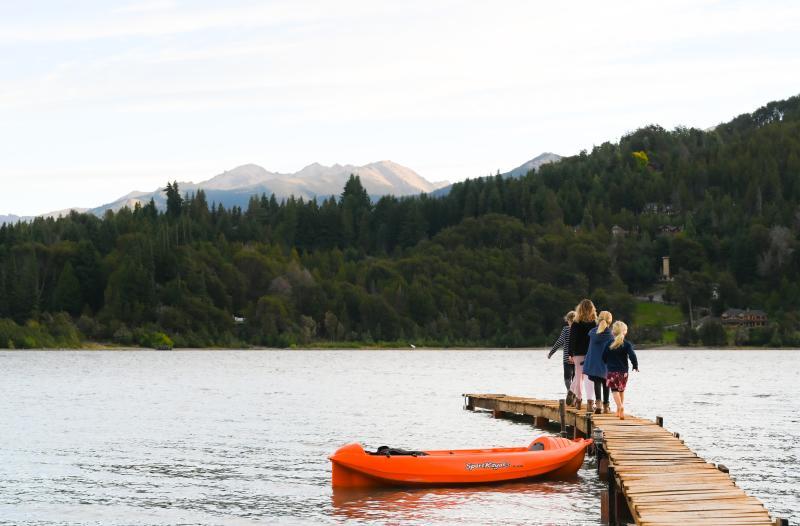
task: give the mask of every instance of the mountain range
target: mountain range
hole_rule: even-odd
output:
[[[279,200],[293,196],[308,199],[322,199],[340,194],[350,174],[356,174],[371,197],[376,199],[384,195],[406,196],[428,193],[434,196],[448,195],[450,188],[449,182],[430,182],[409,168],[388,160],[384,160],[361,166],[335,164],[331,166],[313,163],[294,173],[271,172],[255,164],[245,164],[198,183],[188,182],[178,182],[182,194],[192,194],[201,189],[205,192],[207,201],[229,207],[235,206],[246,207],[251,195],[274,194]],[[101,216],[108,210],[116,211],[124,207],[134,208],[138,204],[144,205],[152,198],[160,210],[167,206],[163,187],[152,191],[133,191],[113,201],[94,208],[72,208],[43,214],[39,217],[56,217],[67,214],[71,211],[86,212]],[[561,156],[551,153],[544,153],[502,175],[508,177],[520,177],[546,163],[560,160]],[[0,215],[0,224],[31,220],[36,216],[20,216],[12,215]]]
[[[409,168],[387,160],[360,166],[335,164],[330,167],[315,162],[292,174],[271,172],[255,164],[246,164],[220,174],[201,183],[179,182],[180,193],[193,193],[201,189],[205,192],[207,201],[228,207],[235,206],[246,207],[252,195],[273,194],[279,199],[293,197],[308,199],[323,199],[340,194],[350,174],[358,175],[367,192],[375,199],[383,195],[404,196],[430,192],[447,184],[447,182],[432,183]],[[132,192],[114,201],[88,211],[100,216],[107,210],[118,210],[124,206],[133,207],[137,203],[145,204],[152,198],[160,209],[165,207],[165,195],[162,188],[149,192]]]

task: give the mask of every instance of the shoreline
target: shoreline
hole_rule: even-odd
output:
[[[78,348],[42,348],[20,349],[0,349],[0,352],[21,352],[37,351],[59,352],[82,351],[117,352],[170,352],[201,351],[206,352],[271,351],[311,352],[330,351],[430,351],[475,351],[488,352],[503,351],[526,352],[548,352],[551,347],[528,347],[510,348],[488,347],[394,347],[367,346],[353,347],[307,347],[285,348],[263,347],[238,348],[204,347],[177,348],[164,350],[143,347],[94,344]],[[685,351],[711,351],[715,352],[736,351],[800,351],[799,347],[703,347],[656,345],[652,346],[645,345],[636,348],[636,352],[658,351],[662,352]]]

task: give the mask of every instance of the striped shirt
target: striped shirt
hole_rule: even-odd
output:
[[[569,340],[570,326],[566,324],[562,329],[560,335],[555,343],[552,347],[548,354],[549,359],[560,347],[563,348],[563,362],[568,364],[569,352],[568,354],[569,344]]]

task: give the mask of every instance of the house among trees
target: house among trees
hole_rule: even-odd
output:
[[[615,224],[611,227],[611,232],[614,237],[623,236],[627,235],[629,231],[620,226]]]
[[[731,308],[723,312],[721,316],[722,322],[724,325],[744,327],[763,327],[767,325],[768,321],[767,314],[761,310],[754,310],[746,309],[746,310]]]
[[[670,204],[664,204],[656,202],[647,202],[643,207],[642,211],[646,214],[664,214],[670,216],[676,215],[678,212],[674,206]]]
[[[659,228],[659,229],[661,233],[666,234],[675,234],[679,233],[684,229],[680,226],[672,225],[664,225]]]

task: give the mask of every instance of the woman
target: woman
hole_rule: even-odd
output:
[[[569,331],[576,314],[574,310],[567,312],[564,318],[566,324],[562,329],[559,337],[548,353],[547,357],[549,360],[559,348],[563,348],[563,368],[564,380],[567,391],[566,404],[572,404],[574,394],[570,391],[570,387],[574,373],[574,366],[569,360]]]
[[[593,408],[594,397],[593,384],[588,378],[584,381],[583,372],[583,366],[589,345],[588,332],[596,326],[596,308],[590,299],[583,299],[575,309],[576,313],[575,322],[570,326],[569,339],[569,353],[575,368],[573,379],[570,388],[575,397],[575,407],[581,410],[584,383],[586,384],[586,393],[588,408]]]
[[[595,397],[597,403],[594,409],[594,414],[610,413],[609,394],[609,389],[606,384],[607,368],[602,358],[604,348],[613,338],[610,333],[610,329],[613,318],[609,311],[601,311],[598,316],[598,326],[589,330],[589,348],[583,366],[583,372],[593,383]],[[603,406],[600,407],[601,389]]]
[[[639,372],[638,361],[631,342],[624,340],[627,333],[627,324],[617,320],[612,327],[612,333],[614,340],[608,343],[603,351],[602,358],[607,365],[608,373],[608,385],[613,394],[617,409],[616,416],[624,421],[624,395],[628,379],[628,360],[632,364],[634,371]]]

